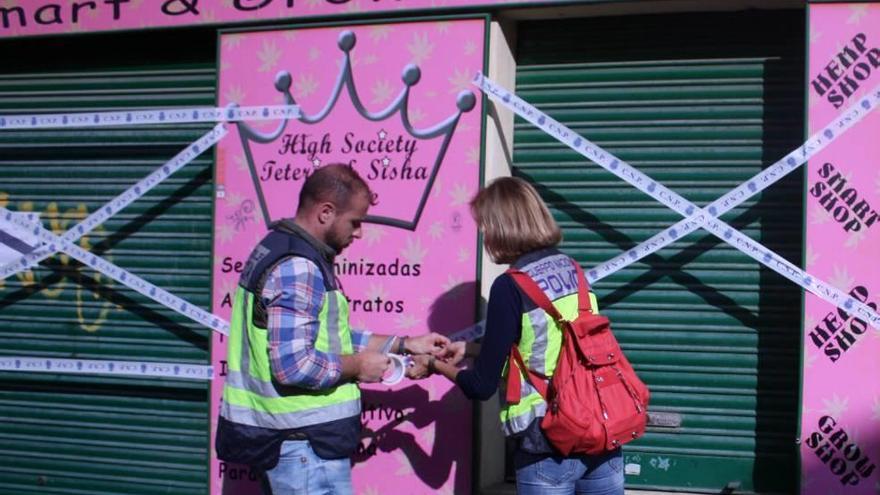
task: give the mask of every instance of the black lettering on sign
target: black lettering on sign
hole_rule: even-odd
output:
[[[223,298],[221,303],[221,307],[231,307],[232,305],[232,298],[230,293],[226,293]]]
[[[839,308],[828,313],[808,334],[809,339],[815,347],[819,350],[832,362],[836,362],[864,336],[868,329],[868,325],[864,320],[857,318]],[[867,305],[876,311],[877,303],[867,301],[869,294],[868,289],[863,286],[856,286],[849,293],[854,299]]]
[[[427,179],[427,167],[423,166],[412,167],[407,161],[399,166],[393,164],[393,160],[387,157],[382,157],[384,158],[371,160],[369,172],[367,174],[367,179],[371,181],[376,180],[401,180],[406,181]]]
[[[330,133],[326,133],[319,139],[309,134],[303,133],[299,133],[293,134],[289,133],[282,136],[281,142],[281,146],[278,151],[279,156],[287,154],[294,155],[303,155],[310,161],[314,160],[318,154],[330,154],[333,150]]]
[[[258,474],[249,467],[241,465],[228,463],[223,461],[221,461],[219,465],[219,478],[234,481],[240,481],[247,480],[255,482],[259,480]]]
[[[79,10],[85,7],[87,7],[92,10],[96,9],[96,4],[92,0],[87,2],[76,2],[72,3],[72,8],[71,19],[74,24],[79,22]]]
[[[9,6],[11,7],[2,6],[0,9],[0,19],[2,19],[2,27],[6,29],[10,28],[13,17],[18,20],[18,27],[27,27],[26,13],[22,7],[18,6]]]
[[[855,441],[833,417],[825,415],[818,420],[816,429],[807,436],[805,443],[826,466],[833,475],[839,478],[841,484],[848,486],[858,485],[861,480],[870,477],[876,466]]]
[[[313,165],[302,166],[295,166],[290,163],[280,164],[274,160],[268,160],[262,165],[259,177],[262,182],[271,181],[304,181],[315,169]]]
[[[867,37],[864,33],[858,33],[850,40],[840,50],[811,82],[812,89],[818,96],[823,97],[836,108],[840,108],[880,67],[880,49],[875,47],[869,48]]]
[[[40,6],[31,11],[26,10],[25,2],[20,6],[0,6],[0,27],[7,29],[14,27],[26,27],[28,20],[32,19],[34,23],[41,25],[63,24],[68,22],[72,24],[78,24],[82,15],[81,11],[91,11],[106,10],[105,4],[112,7],[112,17],[114,21],[120,19],[122,15],[121,5],[130,2],[130,0],[103,0],[99,2],[92,0],[49,3]]]
[[[846,232],[854,233],[871,228],[876,222],[880,214],[867,200],[865,195],[860,192],[865,190],[869,185],[851,182],[844,173],[837,169],[832,163],[826,162],[817,171],[818,175],[821,180],[814,183],[809,190],[811,196],[818,199],[819,205],[823,207],[840,226]]]
[[[241,273],[244,267],[244,263],[240,261],[233,261],[232,257],[228,256],[222,260],[221,271],[224,273],[229,273],[233,271],[237,273]]]
[[[272,3],[272,0],[249,0],[234,0],[233,5],[235,9],[242,11],[251,11],[258,10]],[[246,3],[256,3],[256,5],[243,5]],[[289,0],[287,1],[291,2],[294,0]]]
[[[361,418],[363,422],[371,420],[388,421],[395,420],[393,421],[401,422],[405,420],[406,415],[402,409],[397,408],[380,404],[364,403],[362,406]]]
[[[379,296],[372,299],[349,299],[350,307],[351,311],[361,311],[369,313],[395,313],[399,314],[404,312],[404,302],[401,300],[387,300]]]
[[[349,259],[344,256],[338,256],[334,264],[334,268],[337,275],[341,276],[346,275],[363,276],[418,277],[421,273],[421,264],[401,263],[400,258],[395,258],[391,263],[366,261],[363,257],[356,261]]]
[[[198,6],[198,0],[166,0],[162,7],[162,12],[167,15],[175,16],[190,13],[190,14],[199,15]]]
[[[37,9],[34,16],[36,23],[44,25],[55,24],[62,24],[61,7],[60,5],[52,4],[48,4]]]

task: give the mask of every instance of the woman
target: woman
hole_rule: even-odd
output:
[[[471,399],[488,400],[507,379],[506,362],[513,344],[517,346],[529,368],[548,377],[553,375],[561,343],[561,331],[549,315],[524,296],[510,275],[505,272],[493,282],[488,303],[485,335],[481,346],[459,342],[450,346],[446,361],[426,356],[415,356],[415,364],[408,373],[413,379],[437,372],[452,380]],[[472,213],[484,237],[485,248],[494,262],[511,266],[529,274],[540,285],[564,318],[573,319],[577,314],[577,288],[573,261],[554,247],[561,241],[562,233],[534,188],[522,179],[508,177],[497,179],[477,194],[470,204]],[[516,439],[515,459],[517,494],[563,494],[622,495],[624,482],[623,465],[620,449],[597,456],[580,455],[565,457],[556,454],[541,430],[540,423],[546,409],[546,402],[524,377],[518,404],[507,404],[502,393],[501,423],[505,434]],[[455,366],[466,355],[477,355],[473,368],[464,370]]]

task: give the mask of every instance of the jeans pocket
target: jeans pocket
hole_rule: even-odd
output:
[[[536,474],[538,478],[550,484],[556,485],[572,481],[581,476],[575,472],[580,464],[577,459],[559,458],[548,457],[536,464]]]
[[[287,441],[282,444],[280,462],[272,469],[265,473],[271,487],[273,495],[281,495],[304,494],[308,493],[309,482],[314,480],[316,464],[310,448],[306,442],[298,441]]]
[[[608,460],[608,464],[615,472],[619,472],[623,471],[624,464],[622,455],[619,454],[612,457]]]
[[[605,473],[608,475],[619,475],[623,470],[624,465],[622,452],[619,448],[617,450],[597,456],[589,461],[590,471],[599,475]]]
[[[326,460],[322,463],[327,480],[327,484],[332,493],[340,495],[351,494],[352,489],[351,465],[348,458],[334,460]]]

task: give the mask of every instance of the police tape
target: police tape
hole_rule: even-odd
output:
[[[485,333],[486,320],[482,320],[468,327],[459,330],[447,336],[452,342],[464,341],[472,341],[482,337]]]
[[[846,110],[836,119],[812,136],[802,145],[769,167],[708,205],[702,209],[713,217],[719,217],[768,187],[799,167],[875,109],[880,105],[880,86],[877,89]],[[680,239],[704,225],[697,216],[693,215],[682,220],[636,246],[588,271],[587,277],[591,282],[608,276]]]
[[[31,233],[31,229],[26,229],[17,226],[9,230],[0,230],[0,267],[8,263],[12,263],[17,262],[20,258],[22,253],[27,253],[35,249],[39,242]],[[39,215],[19,212],[13,213],[18,216],[22,221],[34,226],[39,224]]]
[[[46,249],[55,252],[61,251],[80,262],[106,276],[158,303],[196,322],[213,329],[225,335],[229,333],[229,323],[221,318],[190,303],[105,260],[54,234],[41,226],[37,226],[32,232],[43,242],[47,244]],[[33,226],[28,222],[5,208],[0,208],[0,229],[12,228],[16,225],[26,228]]]
[[[54,114],[12,115],[0,115],[0,130],[56,128],[69,128],[187,123],[208,122],[229,122],[253,120],[275,120],[301,117],[301,111],[297,105],[280,105],[237,107],[231,105],[225,108],[213,107],[185,108],[176,108],[136,111],[90,112]]]
[[[63,234],[62,238],[68,242],[73,242],[85,235],[130,204],[143,196],[160,183],[221,140],[228,132],[225,125],[221,123],[187,147],[170,160],[153,172],[114,198]],[[4,265],[0,266],[0,280],[36,266],[39,262],[53,255],[55,251],[46,247],[42,247],[24,254],[19,258]],[[31,224],[28,230],[38,227],[40,224]]]
[[[880,315],[870,307],[819,279],[808,274],[770,250],[713,216],[707,209],[701,209],[692,203],[576,133],[484,76],[478,72],[473,82],[485,93],[543,131],[666,206],[686,217],[686,229],[704,228],[729,244],[808,291],[880,329]],[[858,104],[850,108],[838,124],[844,131],[853,125],[875,106],[880,90],[874,89],[869,97],[861,99]],[[826,127],[820,138],[828,141],[810,143],[810,149],[800,148],[802,154],[812,151],[813,146],[825,146],[835,137],[834,130]],[[853,108],[862,107],[855,115]],[[679,238],[676,231],[669,236]],[[774,178],[768,174],[766,182]],[[752,183],[752,187],[757,188],[758,183]],[[745,187],[751,189],[747,180]]]
[[[205,380],[212,380],[214,376],[212,366],[195,365],[186,364],[131,361],[67,359],[5,356],[0,356],[0,371],[85,374],[101,374],[130,376],[171,378]]]

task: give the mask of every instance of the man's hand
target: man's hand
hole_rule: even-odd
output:
[[[466,357],[466,342],[462,341],[457,342],[451,342],[446,348],[443,354],[439,356],[446,363],[453,365],[457,365]]]
[[[391,365],[391,360],[387,355],[374,351],[366,350],[355,355],[358,367],[356,377],[358,381],[366,383],[372,383],[379,382]]]
[[[451,342],[446,336],[445,336],[433,332],[416,337],[409,337],[405,339],[404,346],[405,350],[411,354],[425,354],[440,355],[444,353]]]
[[[406,368],[406,377],[410,379],[417,380],[430,376],[428,369],[428,361],[431,356],[427,355],[417,355],[411,356],[412,364]]]

